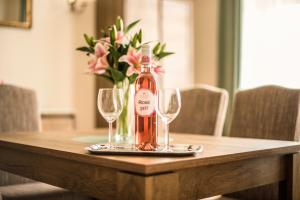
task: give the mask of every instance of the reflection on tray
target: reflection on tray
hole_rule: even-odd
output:
[[[159,147],[156,151],[144,151],[138,150],[133,146],[135,145],[119,145],[115,146],[111,149],[105,144],[95,144],[88,147],[86,147],[86,150],[93,154],[107,154],[114,155],[112,154],[121,155],[136,155],[167,156],[183,156],[194,155],[199,153],[203,151],[203,147],[202,145],[182,144],[172,144],[171,147],[172,151],[164,151],[163,147]]]

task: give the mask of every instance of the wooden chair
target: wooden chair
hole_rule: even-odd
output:
[[[204,85],[199,85],[193,88],[181,91],[181,96],[182,106],[179,114],[175,120],[170,124],[170,131],[172,132],[189,133],[209,135],[216,135],[221,136],[222,134],[224,123],[228,102],[228,93],[226,90],[210,86]]]
[[[299,141],[300,129],[300,119],[299,115],[300,103],[300,90],[290,89],[277,86],[266,86],[237,92],[235,96],[235,100],[229,135],[235,137],[240,137],[255,138],[280,140]],[[264,199],[272,200],[277,199],[280,193],[278,189],[278,184],[272,184],[235,193],[226,196],[242,199],[253,199],[257,200]]]
[[[40,118],[38,112],[37,100],[35,92],[30,90],[8,85],[0,84],[0,132],[7,132],[40,131]],[[30,199],[35,200],[44,199],[51,200],[62,199],[66,200],[71,199],[86,199],[86,198],[76,195],[64,189],[39,182],[16,175],[0,170],[0,199],[6,200],[15,199],[23,199],[21,200]]]

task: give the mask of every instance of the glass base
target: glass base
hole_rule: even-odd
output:
[[[97,148],[106,149],[114,149],[114,145],[112,144],[107,143],[103,144],[98,144],[99,147]]]
[[[114,138],[115,139],[115,143],[119,144],[122,143],[120,144],[124,143],[127,144],[132,143],[132,137],[129,135],[122,135],[116,134]]]
[[[169,146],[164,147],[161,151],[164,152],[173,152],[173,149]]]

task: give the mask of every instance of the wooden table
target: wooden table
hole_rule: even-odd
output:
[[[300,180],[296,175],[299,171],[299,156],[300,144],[295,142],[267,140],[204,136],[183,134],[173,134],[174,143],[199,143],[204,145],[204,152],[197,156],[178,158],[111,156],[97,156],[87,154],[83,148],[89,144],[74,141],[72,138],[89,135],[96,135],[105,130],[83,132],[56,132],[0,134],[0,168],[7,171],[74,191],[103,199],[139,199],[156,200],[197,199],[244,189],[280,181],[286,181],[281,186],[284,193],[284,199],[299,199],[299,192],[295,189]]]

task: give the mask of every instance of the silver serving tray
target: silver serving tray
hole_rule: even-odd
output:
[[[106,144],[95,144],[85,148],[88,152],[92,154],[107,155],[125,155],[146,156],[189,156],[197,154],[202,152],[203,151],[203,147],[202,145],[182,144],[172,144],[171,147],[172,151],[171,152],[167,151],[163,151],[163,149],[159,148],[155,151],[143,151],[135,149],[133,145],[116,146],[115,145],[113,149],[108,149]]]

